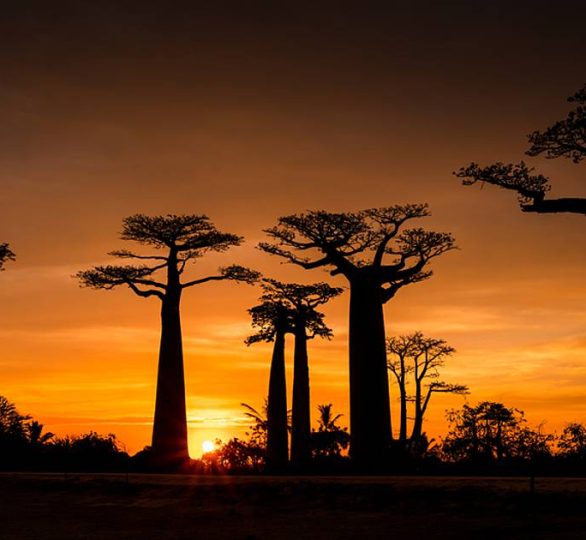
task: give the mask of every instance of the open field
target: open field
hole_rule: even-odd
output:
[[[586,479],[537,479],[535,494],[530,494],[528,478],[342,477],[219,477],[150,475],[101,475],[18,474],[0,473],[0,540],[45,539],[130,540],[150,538],[179,540],[188,539],[220,539],[249,540],[314,538],[319,539],[428,538],[584,538],[586,534]]]

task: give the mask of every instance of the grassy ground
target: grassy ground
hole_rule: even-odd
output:
[[[502,539],[586,539],[586,479],[537,479],[535,493],[530,493],[528,479],[492,478],[348,477],[220,477],[145,475],[82,475],[13,474],[0,474],[0,540],[85,539],[89,540],[198,539],[222,540],[309,539],[441,538]]]

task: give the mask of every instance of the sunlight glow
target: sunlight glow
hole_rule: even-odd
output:
[[[202,442],[202,449],[204,454],[209,453],[215,450],[216,447],[215,443],[209,440],[206,440]]]

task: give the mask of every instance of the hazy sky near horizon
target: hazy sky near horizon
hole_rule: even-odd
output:
[[[115,432],[133,452],[150,442],[158,341],[158,304],[123,291],[99,292],[79,288],[71,276],[77,271],[108,260],[106,252],[125,246],[118,238],[122,217],[132,214],[206,213],[220,229],[244,235],[247,243],[223,255],[205,257],[192,268],[195,276],[232,262],[249,265],[277,279],[310,282],[330,279],[326,273],[287,266],[254,248],[278,216],[313,209],[340,211],[411,202],[429,202],[433,215],[420,225],[453,233],[461,249],[433,262],[434,278],[404,289],[386,308],[388,335],[416,331],[447,339],[458,351],[445,370],[445,380],[470,385],[470,403],[486,398],[521,408],[534,424],[547,420],[546,428],[557,429],[567,421],[586,421],[586,223],[581,215],[522,215],[512,194],[489,186],[464,188],[450,172],[470,162],[526,161],[553,179],[552,196],[586,196],[585,165],[525,156],[527,134],[565,116],[570,106],[565,100],[586,82],[586,4],[579,1],[459,1],[445,2],[231,2],[187,3],[131,2],[18,2],[0,12],[0,241],[9,241],[18,257],[0,277],[1,319],[0,392],[59,434],[86,431]],[[250,327],[246,309],[254,303],[259,291],[243,285],[215,283],[188,290],[182,306],[192,455],[199,456],[201,440],[242,435],[245,424],[239,403],[262,404],[268,382],[270,346],[244,346]],[[336,336],[330,343],[310,343],[312,405],[330,402],[347,416],[347,294],[325,309]],[[439,396],[431,406],[427,430],[435,435],[444,432],[444,410],[463,401]]]

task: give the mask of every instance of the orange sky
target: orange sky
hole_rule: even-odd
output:
[[[446,9],[423,2],[411,7],[324,3],[318,8],[240,9],[235,6],[176,9],[62,2],[52,13],[45,7],[6,10],[1,19],[0,86],[0,241],[9,241],[18,257],[0,277],[1,319],[0,392],[58,434],[88,431],[115,432],[132,452],[150,442],[158,339],[158,303],[123,290],[107,292],[79,289],[71,274],[107,260],[106,252],[125,245],[117,239],[122,217],[135,213],[207,213],[220,229],[246,236],[246,244],[226,254],[207,257],[193,267],[194,275],[210,272],[219,264],[242,263],[282,280],[338,282],[319,270],[309,272],[280,263],[254,247],[278,216],[308,209],[350,210],[408,202],[429,202],[433,215],[420,225],[453,233],[461,249],[435,261],[433,279],[404,289],[386,308],[388,335],[418,331],[447,340],[458,352],[445,369],[445,380],[470,385],[472,403],[486,398],[524,409],[533,425],[543,421],[547,430],[559,429],[566,421],[586,421],[586,242],[583,216],[525,215],[518,211],[514,195],[492,188],[463,188],[450,172],[467,162],[518,161],[527,147],[525,135],[566,115],[565,99],[586,81],[584,6],[579,2],[499,2],[461,1]],[[187,291],[182,304],[191,452],[199,457],[202,440],[242,435],[246,425],[239,402],[260,406],[267,390],[270,346],[242,344],[250,330],[247,312],[259,292],[242,284],[212,283]],[[332,342],[310,344],[312,404],[331,402],[347,416],[347,294],[325,309],[336,336]],[[527,158],[553,181],[552,196],[586,196],[583,165]],[[428,433],[444,433],[444,410],[463,401],[438,395],[429,407]]]

